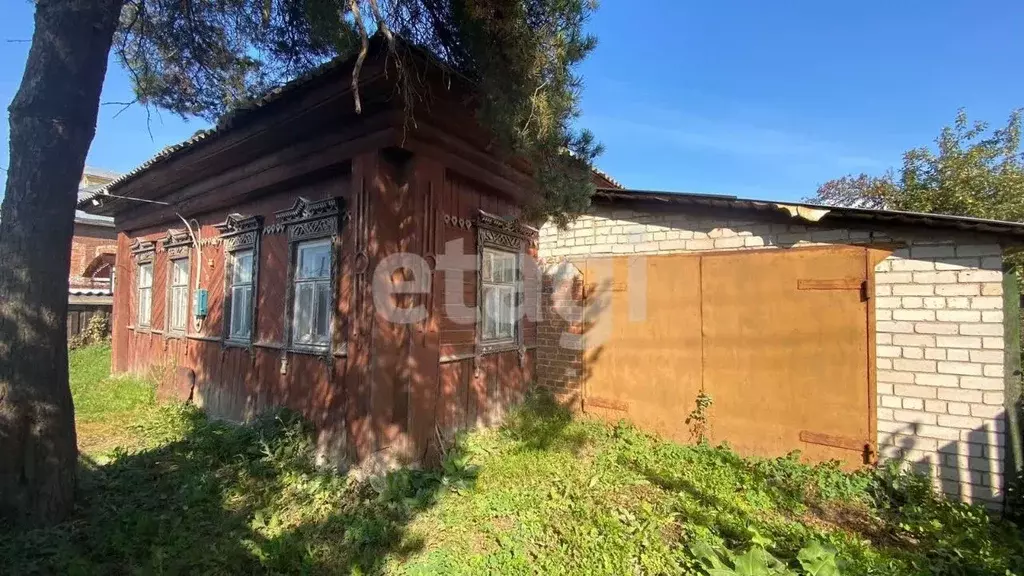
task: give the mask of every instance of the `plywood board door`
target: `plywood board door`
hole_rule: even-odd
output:
[[[838,459],[853,467],[870,458],[875,443],[870,372],[872,334],[869,327],[870,266],[867,250],[855,247],[832,247],[708,255],[702,257],[701,274],[704,388],[713,397],[711,440],[726,441],[744,455],[778,456],[798,448],[809,461]]]
[[[690,441],[685,419],[701,387],[701,350],[700,257],[688,255],[592,259],[585,264],[586,308],[584,332],[585,345],[584,410],[611,420],[627,418],[648,430],[678,441]]]

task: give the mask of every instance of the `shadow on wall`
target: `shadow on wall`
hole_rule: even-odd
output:
[[[583,272],[572,262],[564,261],[544,269],[542,286],[543,318],[538,324],[537,384],[550,390],[560,402],[576,411],[583,410],[584,388],[590,376],[590,371],[602,354],[605,345],[587,346],[587,335],[597,326],[597,320],[611,303],[610,294],[612,279],[607,278],[588,287]]]
[[[905,424],[901,430],[886,434],[880,448],[882,458],[899,462],[918,473],[932,477],[935,488],[948,497],[966,502],[984,505],[995,510],[1001,510],[1005,500],[1005,487],[1014,473],[1012,458],[1006,459],[1005,433],[998,428],[1006,421],[1004,414],[993,420],[994,426],[984,425],[971,430],[960,432],[960,439],[944,441],[921,437],[920,432],[924,425],[920,423]]]

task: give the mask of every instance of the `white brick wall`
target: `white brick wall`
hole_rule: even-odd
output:
[[[937,486],[952,497],[994,503],[1002,499],[1005,434],[1003,365],[1002,250],[994,239],[982,236],[823,228],[774,215],[758,218],[732,213],[693,215],[681,210],[649,212],[598,207],[562,232],[549,224],[541,228],[539,257],[552,262],[567,257],[596,257],[643,253],[658,254],[716,250],[747,250],[840,243],[894,242],[904,245],[876,267],[877,414],[879,455],[884,459],[899,459],[932,472]]]

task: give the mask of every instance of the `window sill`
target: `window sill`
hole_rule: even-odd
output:
[[[500,340],[502,341],[482,342],[480,345],[480,350],[482,354],[488,354],[509,351],[518,351],[520,346],[518,342],[514,340]]]
[[[169,330],[164,333],[165,339],[185,339],[187,334],[183,331],[175,331]]]
[[[220,343],[221,339],[220,338],[205,336],[197,334],[191,334],[187,336],[188,339],[209,342],[215,342]]]
[[[223,340],[223,346],[226,347],[240,348],[249,349],[253,347],[252,341],[235,339],[228,338]]]
[[[323,357],[332,355],[328,346],[317,347],[307,346],[293,346],[287,349],[288,352],[293,353],[316,356]]]

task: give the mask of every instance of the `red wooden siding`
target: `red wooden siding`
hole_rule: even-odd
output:
[[[284,406],[300,411],[318,427],[320,448],[326,456],[357,461],[384,449],[403,462],[434,457],[437,429],[446,435],[464,427],[493,424],[521,397],[534,372],[535,323],[523,321],[522,328],[528,350],[524,360],[516,349],[474,358],[476,325],[470,317],[462,325],[447,317],[443,295],[444,272],[435,265],[449,240],[462,239],[466,254],[476,254],[476,229],[471,224],[481,210],[501,216],[518,216],[519,208],[496,191],[452,171],[436,158],[396,149],[373,149],[345,160],[346,171],[303,177],[300,182],[248,196],[244,202],[193,216],[201,226],[202,249],[191,254],[191,290],[201,269],[200,287],[209,290],[209,314],[198,331],[190,322],[186,338],[164,334],[167,311],[168,258],[160,242],[169,229],[183,227],[176,217],[143,229],[119,231],[114,331],[114,370],[149,373],[169,379],[180,366],[194,371],[197,399],[211,415],[244,421],[269,407]],[[337,197],[343,201],[337,261],[333,348],[328,355],[315,355],[287,350],[286,305],[290,247],[286,235],[273,228],[275,211],[290,207],[299,196],[312,200]],[[263,216],[264,233],[259,236],[255,323],[252,348],[224,345],[224,249],[215,226],[232,213]],[[432,269],[429,294],[394,294],[390,303],[401,308],[423,306],[428,317],[409,325],[389,322],[376,309],[372,289],[376,266],[390,255],[405,252],[422,256]],[[136,272],[129,245],[136,239],[155,241],[152,330],[136,327]],[[477,274],[468,272],[461,283],[466,307],[476,306]],[[410,280],[414,271],[406,269],[383,281]]]

